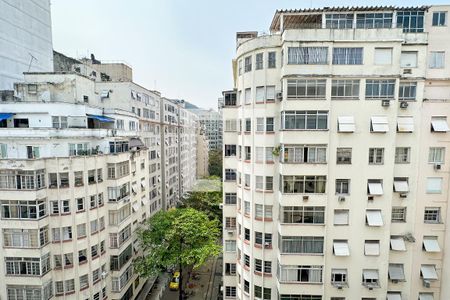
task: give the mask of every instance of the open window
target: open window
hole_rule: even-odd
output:
[[[397,118],[397,131],[400,132],[413,132],[414,130],[414,122],[413,117],[407,116],[402,116]]]
[[[349,256],[350,254],[349,250],[348,241],[346,240],[334,240],[333,243],[333,251],[335,256]]]
[[[425,236],[423,240],[423,249],[427,252],[440,252],[441,250],[438,242],[437,237],[433,236]]]
[[[375,117],[371,117],[371,132],[374,132],[385,133],[389,131],[388,119],[384,116],[373,116]]]
[[[354,118],[353,116],[341,116],[339,117],[338,118],[338,132],[354,132],[356,128]]]
[[[447,122],[447,118],[445,117],[432,117],[431,122],[431,131],[434,132],[447,132],[450,130]]]
[[[378,196],[383,195],[383,188],[382,181],[380,180],[368,180],[368,194],[372,196]]]
[[[368,226],[374,227],[378,227],[383,226],[383,221],[382,217],[381,210],[367,210],[366,213],[366,222]]]
[[[394,178],[394,192],[403,193],[408,193],[409,191],[409,187],[407,178]]]
[[[406,251],[406,247],[405,242],[403,238],[404,237],[391,237],[390,242],[390,244],[391,250],[396,251]]]
[[[391,281],[405,281],[405,277],[403,264],[389,264],[388,271],[388,276]]]

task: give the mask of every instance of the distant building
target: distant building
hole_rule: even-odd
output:
[[[217,112],[211,109],[207,110],[198,108],[194,109],[188,109],[197,115],[199,119],[200,125],[204,130],[204,134],[208,143],[208,150],[222,150],[222,119],[221,115]]]
[[[53,71],[52,38],[50,4],[50,0],[19,1],[9,0],[0,0],[0,90],[13,90],[15,82],[19,82],[24,80],[23,72],[44,72]]]

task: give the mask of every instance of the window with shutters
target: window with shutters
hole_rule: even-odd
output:
[[[328,60],[328,47],[288,47],[288,64],[327,64]]]
[[[400,62],[400,66],[403,68],[417,68],[418,51],[402,51],[401,53]]]
[[[363,63],[363,48],[333,48],[333,64],[338,65],[362,65]]]

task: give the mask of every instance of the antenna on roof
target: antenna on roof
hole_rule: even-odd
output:
[[[30,57],[31,57],[28,69],[28,72],[30,72],[31,67],[33,60],[36,60],[37,62],[37,58],[35,57],[30,53],[29,52]]]

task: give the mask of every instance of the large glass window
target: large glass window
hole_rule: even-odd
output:
[[[363,48],[333,48],[333,64],[342,65],[359,65],[363,64]]]
[[[280,218],[281,223],[298,224],[324,224],[325,212],[324,207],[320,206],[282,206],[280,209]]]
[[[394,79],[390,80],[371,80],[367,79],[366,82],[366,99],[394,99],[395,81]]]
[[[325,15],[326,23],[326,28],[341,29],[351,29],[353,25],[353,14],[327,14]]]
[[[302,145],[282,145],[282,153],[280,157],[281,161],[285,163],[326,163],[326,154],[327,146]]]
[[[2,215],[2,219],[39,219],[47,215],[47,209],[46,200],[23,201],[15,200],[2,200],[1,203]]]
[[[360,80],[332,80],[332,88],[331,95],[332,99],[358,99],[359,97],[360,84]]]
[[[287,99],[310,98],[325,99],[326,93],[326,79],[295,79],[293,80],[287,80]]]
[[[359,13],[361,14],[357,14],[356,27],[359,28],[371,29],[374,28],[391,28],[392,26],[392,22],[393,14],[391,13]]]
[[[440,12],[433,12],[432,26],[446,26],[446,22],[447,12],[443,11],[438,11]]]
[[[288,64],[327,64],[328,51],[328,47],[288,47]]]
[[[401,82],[399,88],[399,100],[409,100],[411,101],[416,100],[417,82]]]
[[[398,11],[397,14],[397,27],[402,28],[403,28],[403,32],[423,32],[424,30],[424,13],[423,11],[419,11],[413,10],[415,11]]]
[[[328,119],[328,111],[282,111],[282,126],[284,130],[314,130],[327,129],[328,127],[327,119]]]
[[[280,250],[282,254],[323,254],[323,250],[324,238],[316,236],[279,236],[280,240],[279,244],[280,246]]]
[[[312,193],[325,193],[326,180],[326,176],[301,176],[295,175],[297,176],[281,176],[282,182],[282,193],[289,193],[294,194],[299,193],[303,193],[307,194]]]

